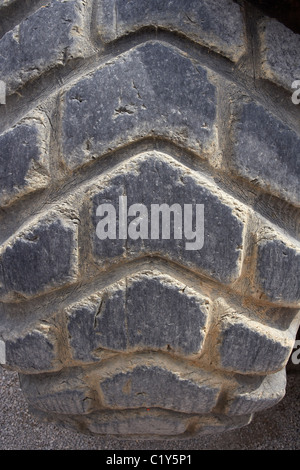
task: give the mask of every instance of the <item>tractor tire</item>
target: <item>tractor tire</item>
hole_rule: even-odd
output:
[[[0,7],[0,364],[17,373],[31,413],[43,421],[58,423],[83,433],[139,439],[177,439],[230,430],[250,424],[253,414],[277,404],[285,394],[287,361],[292,353],[299,324],[300,286],[300,145],[299,64],[300,36],[244,1],[220,0],[170,0],[166,1],[124,0],[1,0]]]

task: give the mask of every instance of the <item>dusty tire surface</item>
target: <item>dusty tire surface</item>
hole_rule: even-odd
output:
[[[32,412],[42,420],[56,421],[84,433],[143,438],[186,438],[247,426],[255,412],[274,406],[284,397],[286,382],[285,366],[292,352],[299,324],[300,286],[299,200],[300,162],[300,106],[292,102],[293,82],[300,78],[299,62],[300,36],[242,1],[174,0],[163,2],[108,0],[28,1],[8,0],[0,2],[0,82],[6,93],[0,108],[0,361],[4,367],[19,373],[21,386]],[[154,210],[161,216],[158,231],[153,230]]]

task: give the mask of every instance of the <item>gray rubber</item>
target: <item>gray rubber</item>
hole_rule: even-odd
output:
[[[29,2],[9,0],[0,2],[0,79],[7,93],[0,107],[0,362],[9,369],[20,372],[20,383],[32,412],[43,420],[52,420],[86,433],[145,438],[184,438],[205,433],[221,432],[249,424],[254,413],[275,405],[285,395],[285,367],[292,351],[299,324],[300,286],[299,200],[300,152],[299,107],[292,102],[292,83],[300,74],[298,60],[300,37],[275,20],[266,17],[245,2],[227,0],[111,1],[58,0]],[[122,196],[128,205],[142,204],[149,210],[152,205],[201,205],[204,209],[204,239],[198,249],[186,249],[192,237],[142,237],[132,224],[133,237],[99,239],[97,207],[105,202],[120,210]]]

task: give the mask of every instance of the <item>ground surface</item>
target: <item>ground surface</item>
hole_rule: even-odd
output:
[[[77,434],[51,424],[41,424],[28,413],[26,404],[19,386],[17,374],[0,369],[0,449],[5,450],[118,450],[254,450],[300,450],[300,372],[292,372],[288,373],[288,383],[286,396],[277,406],[256,415],[251,424],[244,428],[224,434],[203,437],[198,439],[174,441],[124,441],[111,438],[93,437]]]

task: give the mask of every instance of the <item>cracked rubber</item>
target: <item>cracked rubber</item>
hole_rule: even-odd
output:
[[[2,366],[19,373],[21,386],[31,412],[41,420],[55,422],[84,433],[132,438],[175,439],[226,431],[249,424],[255,413],[275,405],[285,395],[287,365],[299,326],[300,286],[299,190],[300,174],[300,107],[292,103],[292,82],[297,75],[300,36],[242,1],[221,0],[169,1],[54,0],[29,2],[0,0],[0,80],[5,84],[6,104],[0,105],[0,358]],[[150,223],[142,228],[141,217],[127,229],[132,236],[101,239],[98,207],[105,202],[120,211],[125,200],[127,205],[143,204],[149,212],[153,205],[175,205],[169,240],[161,231],[150,237]],[[203,242],[196,249],[189,230],[175,238],[175,217],[190,205],[195,210],[197,203],[204,208]]]

